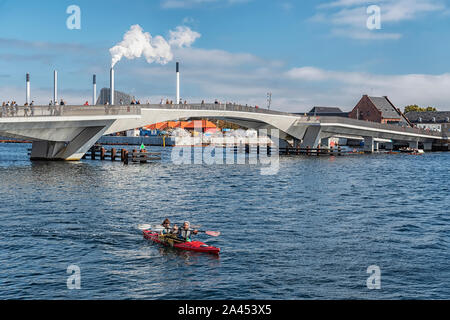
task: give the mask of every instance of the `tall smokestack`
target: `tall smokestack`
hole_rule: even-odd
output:
[[[55,106],[58,102],[58,73],[55,69],[54,74],[54,89],[53,102]]]
[[[30,75],[28,72],[26,75],[26,102],[29,106],[31,100],[30,99]]]
[[[92,105],[96,105],[97,96],[96,91],[97,90],[96,85],[96,75],[93,75],[93,100]]]
[[[176,100],[176,104],[179,104],[180,102],[180,77],[179,62],[176,62],[176,73],[177,77]]]
[[[114,70],[115,69],[111,68],[110,73],[110,105],[114,105],[115,104],[114,99],[114,91],[115,93],[114,84],[115,80],[114,77]]]

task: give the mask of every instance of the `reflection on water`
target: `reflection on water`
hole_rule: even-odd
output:
[[[157,164],[124,166],[118,162],[83,161],[70,163],[50,162],[30,162],[27,157],[28,145],[0,145],[0,268],[1,298],[54,299],[207,299],[390,298],[450,298],[449,205],[449,153],[433,153],[418,157],[406,155],[382,155],[327,158],[285,157],[281,159],[279,175],[261,177],[259,167],[243,165],[174,165],[170,163],[170,149],[154,149],[163,152],[163,161]],[[168,216],[173,221],[189,220],[205,229],[222,231],[218,239],[199,234],[199,240],[221,248],[220,258],[212,255],[180,251],[148,242],[136,227],[142,223],[159,223]],[[75,264],[81,268],[82,289],[77,291],[66,290],[67,266]],[[366,287],[368,265],[379,265],[382,272],[382,290],[369,291]]]

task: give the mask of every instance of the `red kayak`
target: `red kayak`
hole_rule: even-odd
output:
[[[145,239],[153,241],[153,242],[183,250],[190,251],[205,253],[218,254],[220,253],[220,248],[213,247],[199,241],[186,242],[182,242],[150,230],[144,230],[143,233]]]

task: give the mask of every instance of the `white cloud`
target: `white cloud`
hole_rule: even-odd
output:
[[[294,112],[304,112],[316,105],[340,106],[346,110],[352,110],[363,94],[369,94],[377,96],[387,95],[399,108],[409,104],[431,105],[443,110],[450,110],[450,74],[446,73],[439,75],[417,74],[391,75],[333,70],[328,70],[310,66],[288,69],[278,61],[266,60],[256,56],[244,53],[233,53],[224,51],[187,48],[183,48],[174,52],[182,62],[181,69],[182,97],[190,102],[209,101],[216,99],[252,105],[266,106],[266,92],[273,92],[273,105],[275,109]],[[143,69],[139,67],[133,71],[144,83],[158,78],[158,82],[173,83],[174,77],[172,69],[168,70],[164,67],[147,67]],[[169,99],[173,96],[173,92],[168,94]],[[155,100],[167,97],[163,95]]]
[[[191,46],[196,40],[197,39],[201,37],[201,36],[198,32],[192,31],[189,27],[183,26],[178,26],[175,30],[171,31],[169,31],[170,37],[169,44],[172,46],[181,48],[184,47],[191,47]]]
[[[290,79],[299,81],[299,83],[310,82],[331,82],[334,89],[345,97],[352,97],[355,99],[364,93],[381,96],[386,95],[391,97],[393,101],[399,107],[411,104],[417,104],[427,106],[431,105],[439,107],[441,109],[449,109],[450,93],[448,89],[450,86],[450,73],[446,73],[438,75],[416,74],[394,75],[382,75],[359,72],[347,72],[333,71],[310,67],[304,67],[302,68],[294,68],[285,73],[286,77]],[[345,102],[346,98],[334,96],[335,101]]]

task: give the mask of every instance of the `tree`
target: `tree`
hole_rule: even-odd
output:
[[[405,109],[404,113],[413,112],[433,112],[437,111],[437,109],[433,107],[422,108],[417,105],[408,105],[410,106],[406,106]]]

